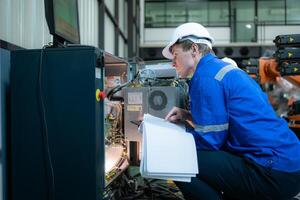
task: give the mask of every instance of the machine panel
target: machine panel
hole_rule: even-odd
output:
[[[124,89],[125,97],[125,120],[126,118],[125,125],[125,135],[128,140],[133,141],[141,141],[141,134],[137,130],[139,123],[143,118],[143,115],[146,113],[162,118],[164,118],[171,109],[175,106],[180,107],[180,93],[181,95],[179,87],[165,86],[157,86],[153,87],[128,88]]]
[[[105,143],[104,110],[104,78],[105,56],[104,51],[91,47],[71,47],[67,48],[48,48],[41,50],[24,50],[12,52],[11,89],[11,120],[8,149],[10,170],[8,175],[11,179],[8,186],[10,193],[10,199],[16,200],[25,199],[38,200],[45,199],[54,199],[58,200],[69,199],[77,200],[88,199],[102,200],[104,191],[107,184],[106,176],[111,170],[105,171],[105,159],[117,160],[120,156],[118,150],[106,148]],[[116,160],[111,164],[116,165]]]

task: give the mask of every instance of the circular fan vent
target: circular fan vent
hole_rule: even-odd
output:
[[[156,110],[163,110],[166,106],[168,102],[167,97],[165,93],[159,90],[155,90],[157,91],[153,91],[150,95],[149,98],[149,102],[151,109]]]

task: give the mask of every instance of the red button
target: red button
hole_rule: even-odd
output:
[[[102,91],[101,90],[98,94],[98,96],[100,100],[104,100],[105,96],[106,96],[104,92]]]

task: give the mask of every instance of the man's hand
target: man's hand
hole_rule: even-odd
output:
[[[182,122],[186,120],[190,120],[192,119],[191,114],[189,111],[176,107],[173,107],[170,112],[166,115],[165,120],[167,120],[173,122],[180,122],[180,121]]]

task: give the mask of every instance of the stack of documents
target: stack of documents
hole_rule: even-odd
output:
[[[160,118],[155,117],[145,113],[143,122],[140,128],[140,132],[143,134],[142,147],[142,155],[140,169],[141,175],[146,178],[167,179],[178,181],[191,182],[191,177],[195,177],[198,172],[197,152],[195,142],[192,134],[186,132],[184,126],[180,126]]]

